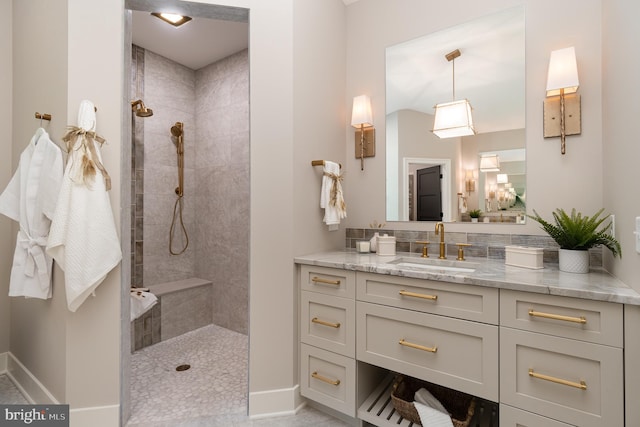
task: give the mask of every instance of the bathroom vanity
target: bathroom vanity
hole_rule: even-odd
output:
[[[635,426],[638,419],[637,376],[640,353],[633,327],[640,320],[640,295],[604,271],[594,270],[584,275],[559,272],[556,265],[534,270],[506,265],[501,260],[484,260],[480,263],[432,260],[411,253],[388,257],[344,251],[296,257],[299,282],[300,392],[306,398],[358,420],[357,424],[383,426],[411,425],[394,412],[389,397],[395,373],[403,374],[476,396],[488,413],[494,407],[501,427],[577,426],[594,427]]]

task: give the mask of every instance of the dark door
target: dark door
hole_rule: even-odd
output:
[[[441,180],[440,165],[422,169],[416,171],[417,183],[417,221],[441,221],[443,216],[442,209],[441,186]]]

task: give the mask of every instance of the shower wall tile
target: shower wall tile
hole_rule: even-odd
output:
[[[198,187],[196,206],[197,212],[207,212],[206,216],[198,218],[196,229],[197,275],[213,282],[213,322],[219,325],[243,333],[248,332],[248,286],[249,198],[249,147],[248,58],[247,51],[243,51],[196,71],[196,119],[199,125],[196,131],[197,153],[195,164]]]
[[[168,294],[162,296],[162,314],[161,337],[163,341],[201,327],[212,323],[212,306],[211,285],[207,285]]]
[[[175,310],[167,307],[167,296],[163,296],[162,326],[151,323],[152,334],[132,337],[134,348],[156,338],[159,333],[163,339],[193,328],[186,319],[192,311],[203,325],[215,320],[218,325],[244,333],[248,332],[249,167],[249,104],[248,51],[240,52],[195,72],[154,53],[140,49],[137,53],[144,71],[132,89],[144,88],[139,97],[155,112],[150,118],[133,118],[137,142],[134,150],[136,178],[135,216],[144,218],[135,229],[142,227],[143,235],[135,239],[134,251],[145,258],[143,263],[134,262],[146,285],[194,277],[210,280],[216,284],[209,291],[209,297],[195,296],[198,302],[206,301],[208,305],[197,309],[186,307],[186,298],[193,302],[194,298],[176,295],[172,305],[181,307]],[[178,182],[176,146],[169,130],[178,120],[184,123],[185,166],[183,219],[191,242],[183,255],[169,255],[169,235]],[[174,249],[184,242],[184,235],[175,232]]]

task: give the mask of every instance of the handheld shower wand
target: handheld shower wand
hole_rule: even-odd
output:
[[[178,173],[178,186],[175,190],[177,197],[174,207],[172,222],[170,229],[170,235],[169,250],[172,255],[179,255],[185,252],[189,243],[189,238],[183,220],[183,206],[184,184],[184,124],[181,122],[177,122],[170,129],[172,135],[175,139],[177,153]],[[176,223],[176,214],[178,214],[182,232],[185,238],[184,247],[178,251],[173,251],[173,236]]]

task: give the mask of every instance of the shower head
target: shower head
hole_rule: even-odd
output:
[[[141,99],[139,99],[135,101],[131,101],[131,105],[132,109],[138,117],[149,117],[153,115],[153,110],[146,107],[144,103]]]
[[[175,138],[182,136],[183,132],[182,128],[184,123],[178,122],[177,121],[175,125],[171,127],[171,133]]]

